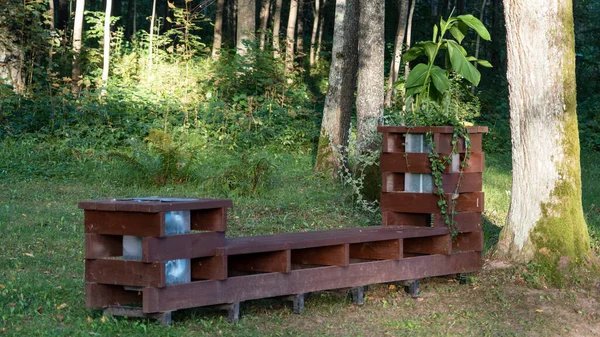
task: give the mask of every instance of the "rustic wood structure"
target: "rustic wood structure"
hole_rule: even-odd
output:
[[[227,211],[232,205],[231,200],[201,199],[136,199],[80,202],[78,206],[84,210],[86,241],[86,307],[91,308],[105,308],[106,313],[125,316],[156,318],[169,325],[172,311],[201,306],[224,305],[233,321],[239,317],[239,303],[246,300],[286,296],[294,302],[294,312],[302,312],[305,293],[333,289],[352,288],[356,303],[362,303],[363,285],[471,272],[481,268],[483,194],[481,190],[481,173],[483,169],[483,154],[481,150],[481,129],[471,130],[471,166],[465,173],[449,172],[444,174],[444,184],[458,191],[457,236],[453,238],[441,219],[435,194],[407,192],[404,187],[405,174],[410,173],[428,173],[427,155],[404,152],[405,134],[421,130],[385,127],[380,129],[384,135],[384,146],[381,158],[381,169],[383,173],[383,191],[381,199],[384,226],[379,226],[236,238],[226,238]],[[168,212],[188,211],[189,231],[182,234],[170,234]],[[190,268],[187,281],[169,281],[169,261],[187,261]],[[452,149],[444,142],[451,141],[452,129],[431,128],[436,142],[435,150],[451,155]],[[139,253],[132,258],[123,253],[129,237],[139,238]],[[417,295],[418,282],[409,283],[410,294]],[[459,144],[459,153],[464,154],[464,145]]]

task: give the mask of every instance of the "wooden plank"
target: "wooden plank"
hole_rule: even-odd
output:
[[[410,153],[401,152],[397,153],[380,153],[380,171],[384,172],[420,173],[431,173],[431,165],[428,153]]]
[[[190,213],[191,227],[192,230],[206,231],[225,232],[227,228],[227,208],[213,208],[211,209],[192,210]]]
[[[483,239],[483,232],[471,232],[467,233],[459,233],[452,241],[452,250],[455,252],[461,252],[472,251],[479,252],[483,251],[484,246]]]
[[[92,259],[108,257],[114,257],[123,255],[123,236],[111,235],[85,234],[85,257],[88,259]]]
[[[163,213],[143,213],[115,211],[102,211],[86,210],[84,213],[85,233],[116,235],[149,236],[156,237],[160,237],[165,235],[165,218]]]
[[[350,258],[384,260],[388,259],[395,260],[402,258],[403,254],[403,240],[399,239],[391,240],[373,242],[352,244],[350,246]]]
[[[463,193],[478,192],[482,190],[482,173],[463,173],[462,175],[459,173],[448,173],[442,175],[442,188],[445,192],[450,193],[458,192],[459,193]],[[438,190],[434,187],[434,193]]]
[[[451,126],[419,126],[415,127],[397,126],[378,126],[377,129],[378,132],[387,133],[426,133],[430,132],[435,133],[442,133],[453,134],[455,128]],[[470,127],[466,127],[466,129],[469,134],[486,133],[488,132],[488,126],[472,126]]]
[[[94,260],[86,260],[85,269],[86,281],[96,283],[133,286],[154,287],[163,287],[166,285],[165,274],[165,263],[145,263],[138,261],[133,261],[106,259],[96,259]]]
[[[459,233],[473,232],[482,231],[482,214],[474,212],[459,212],[454,215],[455,227]],[[440,214],[435,214],[433,222],[434,226],[439,227],[446,227],[445,221],[444,217]]]
[[[99,308],[116,305],[123,305],[137,303],[142,303],[142,291],[126,291],[123,286],[92,283],[86,283],[85,295],[87,308]]]
[[[454,208],[456,212],[475,212],[482,213],[484,210],[484,192],[474,192],[472,193],[465,193],[459,194],[455,208]]]
[[[225,280],[228,275],[228,259],[223,248],[217,248],[215,256],[204,257],[191,260],[191,279]]]
[[[453,149],[452,141],[453,135],[444,133],[434,133],[435,152],[442,153],[453,153],[454,147]],[[468,151],[473,153],[482,151],[482,133],[474,133],[469,135],[471,146]],[[460,137],[457,140],[455,147],[458,153],[466,153],[464,138]]]
[[[156,213],[161,212],[190,210],[224,208],[231,208],[233,204],[231,200],[223,199],[180,198],[169,198],[153,197],[141,199],[153,199],[180,200],[171,202],[157,201],[139,201],[135,198],[127,199],[100,200],[84,201],[78,203],[78,208],[87,210],[108,211],[139,212]]]
[[[390,211],[393,212],[416,213],[426,213],[430,214],[439,213],[439,208],[437,204],[439,200],[438,196],[431,193],[390,192],[392,193],[382,193],[380,208],[382,212]],[[457,198],[457,204],[455,208],[456,212],[483,212],[484,206],[484,192],[460,193]],[[445,194],[449,203],[453,194]]]
[[[466,162],[467,166],[463,167],[462,171],[466,173],[479,173],[484,172],[485,166],[485,153],[481,152],[470,152],[470,158]],[[464,154],[461,154],[460,156],[461,164],[464,160]]]
[[[404,173],[382,172],[382,192],[397,192],[404,191]]]
[[[161,238],[145,237],[142,238],[142,262],[148,262],[166,261],[169,260],[194,258],[215,255],[216,248],[225,246],[225,233],[221,232],[204,232],[200,233],[192,233],[166,236]]]
[[[431,214],[412,213],[392,212],[387,211],[382,213],[382,224],[386,226],[415,226],[430,227],[432,223],[431,218]]]
[[[274,272],[287,273],[291,271],[291,258],[289,250],[269,252],[238,255],[233,255],[228,257],[228,269],[231,270],[257,272]]]
[[[383,136],[382,143],[383,152],[404,152],[405,146],[405,137],[403,133],[384,133]]]
[[[451,237],[449,234],[447,235],[433,237],[413,238],[403,239],[404,253],[413,254],[425,254],[429,255],[438,254],[450,254],[452,251],[452,244]]]
[[[229,278],[223,281],[200,281],[183,284],[173,285],[163,288],[145,288],[143,292],[143,312],[161,312],[203,306],[303,293],[333,289],[348,288],[371,284],[417,279],[428,277],[475,271],[481,268],[482,264],[481,254],[477,252],[468,252],[449,255],[430,255],[393,260],[383,260],[352,264],[346,267],[331,266],[293,270],[289,273],[266,273]]]
[[[342,245],[320,247],[291,250],[291,261],[293,264],[316,265],[343,266],[349,266],[349,244],[342,244]]]

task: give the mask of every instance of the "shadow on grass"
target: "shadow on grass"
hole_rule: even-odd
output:
[[[491,221],[489,217],[483,215],[482,222],[482,227],[484,234],[484,253],[488,253],[497,243],[499,239],[499,235],[502,227],[498,226]]]

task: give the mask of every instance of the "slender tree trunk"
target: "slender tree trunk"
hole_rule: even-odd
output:
[[[294,56],[295,34],[296,23],[298,8],[298,0],[291,0],[286,35],[286,60],[285,58],[286,72],[289,74],[293,72]]]
[[[480,52],[481,37],[477,34],[476,41],[475,52],[474,56],[477,60],[479,58]],[[487,0],[482,0],[482,2],[479,19],[482,23],[484,17],[486,5],[487,5]],[[471,87],[471,93],[474,94],[475,92],[475,87],[473,84]],[[477,70],[478,64],[475,60],[474,62],[474,66]]]
[[[133,34],[136,34],[137,32],[137,0],[133,0]]]
[[[410,47],[411,45],[412,33],[412,27],[413,17],[416,1],[417,0],[411,0],[407,23],[406,34],[406,40],[405,47],[407,51]],[[408,78],[410,71],[410,67],[409,62],[405,62],[405,70],[404,79]]]
[[[69,21],[70,16],[69,5],[69,0],[59,0],[58,13],[58,19],[57,28],[61,30],[65,30],[67,28]]]
[[[236,47],[239,55],[245,55],[247,51],[247,48],[243,41],[251,41],[254,39],[255,29],[255,0],[238,0],[237,23],[237,32]]]
[[[311,41],[310,48],[309,65],[312,67],[315,63],[315,57],[316,45],[315,47],[320,18],[320,0],[314,0],[313,13],[313,22],[311,34]]]
[[[102,78],[103,86],[107,85],[109,74],[110,50],[110,33],[111,35],[110,27],[112,4],[112,0],[106,0],[106,4],[104,26],[104,34],[103,57],[103,65]]]
[[[298,5],[296,31],[297,29],[296,36],[296,52],[300,58],[303,56],[304,51],[303,46],[304,48],[304,0],[298,0]]]
[[[73,49],[72,76],[72,92],[76,93],[80,90],[79,84],[80,79],[81,81],[81,75],[79,59],[82,42],[83,19],[84,13],[85,4],[85,0],[77,0],[76,5],[75,18],[74,22],[73,37]]]
[[[317,43],[315,55],[315,63],[319,62],[322,46],[322,40],[324,28],[325,16],[325,9],[327,4],[327,0],[323,0],[322,3],[320,13],[319,25],[318,32]]]
[[[225,4],[225,0],[218,0],[217,5],[216,16],[214,26],[214,33],[212,51],[212,58],[216,60],[219,56],[219,52],[221,48],[222,42],[222,38],[223,16],[223,9]]]
[[[273,45],[274,55],[275,57],[279,57],[280,45],[280,40],[279,36],[280,32],[281,16],[282,0],[276,0],[275,5],[274,17],[273,24]]]
[[[148,68],[149,71],[148,74],[150,76],[152,75],[153,61],[153,47],[154,29],[155,31],[154,26],[156,19],[156,0],[153,0],[152,11],[150,26],[149,39],[149,47]]]
[[[387,107],[391,106],[392,99],[395,92],[393,85],[398,79],[398,75],[401,64],[402,52],[402,46],[404,41],[409,11],[409,0],[398,0],[399,17],[394,46],[394,51],[389,73],[387,90],[385,98],[385,106]]]
[[[262,0],[261,4],[260,19],[260,27],[259,44],[260,50],[264,50],[265,45],[266,41],[268,24],[269,18],[269,12],[271,4],[271,0]]]
[[[55,32],[55,13],[54,0],[49,0],[49,7],[48,11],[49,23],[49,31],[51,32]],[[53,55],[54,53],[53,48],[53,44],[50,44],[48,56],[48,64],[47,71],[48,75],[52,72],[53,62]]]
[[[356,75],[358,64],[357,60],[358,46],[358,23],[359,11],[358,0],[336,0],[334,31],[332,54],[332,61],[329,76],[329,85],[325,101],[315,169],[324,172],[330,172],[335,179],[341,167],[347,163],[347,153],[345,149],[347,147],[351,115],[356,85]],[[341,149],[341,158],[335,152]]]
[[[504,0],[507,35],[507,46],[511,136],[512,140],[512,182],[511,203],[506,224],[501,233],[497,249],[498,255],[518,261],[536,260],[543,270],[548,271],[553,283],[561,281],[555,272],[563,271],[565,265],[582,263],[588,256],[590,239],[582,210],[581,189],[580,151],[576,107],[575,58],[572,4],[570,0]]]

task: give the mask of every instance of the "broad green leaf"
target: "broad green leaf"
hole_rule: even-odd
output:
[[[453,69],[459,74],[465,78],[474,85],[477,86],[479,83],[481,75],[477,69],[469,62],[465,56],[458,47],[461,47],[454,41],[449,40],[447,44],[448,52]]]
[[[417,45],[411,48],[402,55],[402,59],[406,62],[409,62],[414,60],[420,56],[424,55],[424,51],[422,47],[421,47]]]
[[[434,43],[438,43],[437,42],[438,26],[434,24],[433,33],[433,37],[432,39]]]
[[[461,43],[465,36],[460,30],[457,25],[455,25],[451,27],[449,31],[450,31],[451,35],[459,42],[457,43]]]
[[[445,70],[437,66],[433,66],[430,72],[430,75],[433,83],[435,87],[439,92],[443,94],[450,86],[450,82],[446,75],[446,74]]]
[[[424,86],[426,83],[427,73],[429,68],[427,64],[420,63],[413,68],[410,72],[406,80],[405,87],[407,91],[407,95],[409,96],[412,94],[417,93],[422,91]]]
[[[430,63],[433,63],[434,60],[436,55],[437,44],[431,41],[426,41],[424,42],[420,42],[419,41],[418,46],[422,47],[425,53],[428,57]]]
[[[475,61],[478,61],[476,60],[478,59],[473,56],[469,56],[465,58],[470,62]]]
[[[493,67],[491,63],[489,61],[485,60],[478,59],[477,62],[480,65],[484,67],[492,68]]]
[[[467,56],[467,52],[466,49],[459,44],[452,40],[444,39],[445,45],[452,43],[454,47],[458,49],[465,57]]]
[[[458,19],[476,31],[478,35],[485,40],[489,41],[491,39],[490,35],[488,31],[481,21],[472,15],[470,14],[466,14],[468,15],[461,15],[457,17]]]

